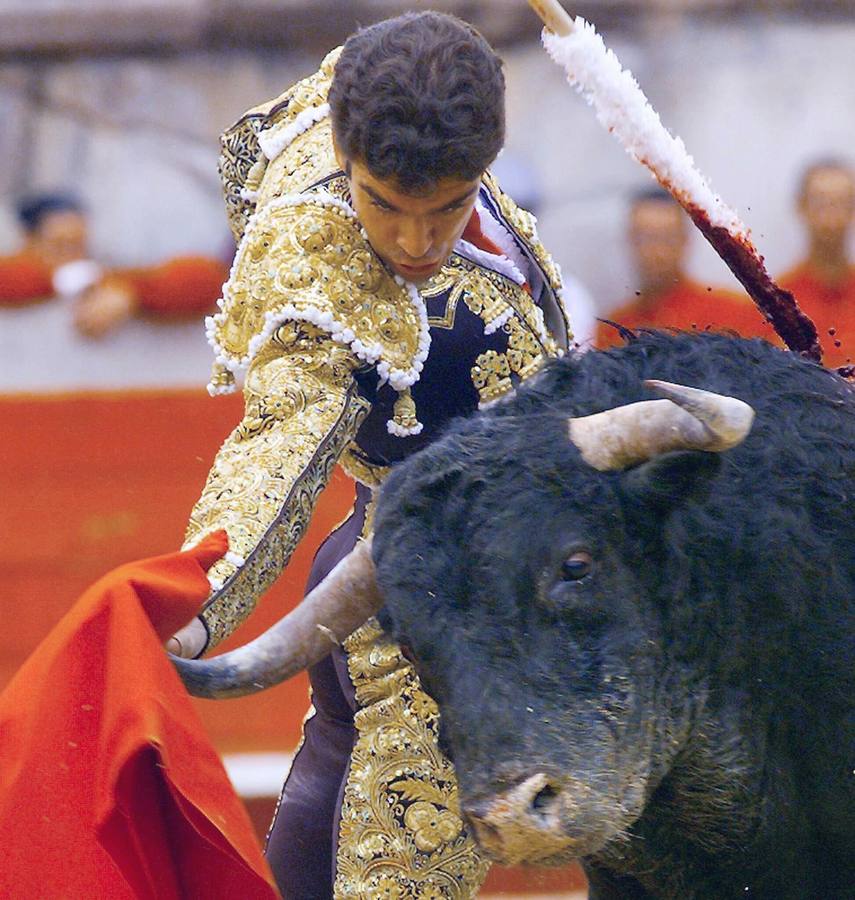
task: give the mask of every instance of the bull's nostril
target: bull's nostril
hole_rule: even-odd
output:
[[[545,814],[553,804],[554,800],[558,797],[558,791],[547,783],[534,797],[531,804],[533,811],[541,815]]]

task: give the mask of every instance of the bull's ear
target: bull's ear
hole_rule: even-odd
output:
[[[624,490],[635,500],[659,508],[677,507],[688,500],[702,499],[707,496],[712,482],[721,465],[720,453],[696,451],[681,451],[663,454],[624,473],[623,478]]]

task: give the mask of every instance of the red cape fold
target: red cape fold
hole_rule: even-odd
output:
[[[210,591],[205,571],[228,550],[225,532],[217,532],[189,551],[120,566],[89,588],[30,657],[0,697],[0,896],[14,900],[89,900],[93,898],[171,900],[175,898],[247,898],[269,900],[279,897],[247,816],[161,643],[194,616]]]

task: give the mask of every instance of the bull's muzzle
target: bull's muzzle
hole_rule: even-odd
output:
[[[576,799],[568,787],[539,772],[506,791],[484,798],[464,802],[462,810],[474,833],[479,846],[496,861],[504,865],[513,865],[523,862],[541,864],[560,863],[585,853],[584,841],[568,831],[566,823],[574,818]]]

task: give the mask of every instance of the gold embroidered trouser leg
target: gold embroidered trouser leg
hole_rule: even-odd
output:
[[[489,869],[460,817],[456,777],[453,768],[438,747],[438,707],[422,689],[413,667],[403,656],[398,645],[388,639],[373,618],[345,641],[350,676],[354,685],[359,708],[355,715],[356,738],[343,799],[334,892],[336,898],[375,900],[382,898],[424,898],[468,900],[476,895]]]

